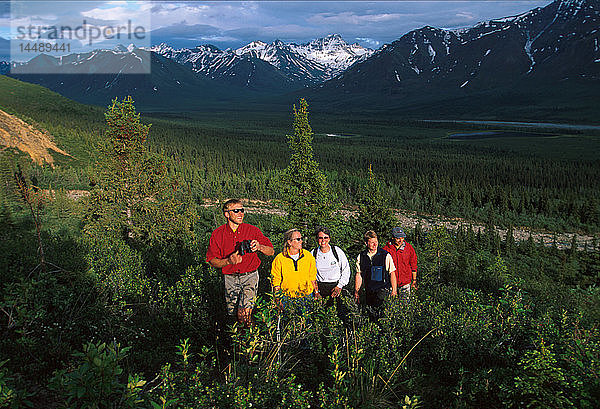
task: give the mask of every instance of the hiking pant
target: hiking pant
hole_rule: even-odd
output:
[[[365,293],[366,298],[365,300],[367,312],[368,312],[371,319],[377,320],[382,315],[383,311],[383,304],[385,300],[390,294],[390,288],[384,288],[379,290],[374,291],[366,290]]]

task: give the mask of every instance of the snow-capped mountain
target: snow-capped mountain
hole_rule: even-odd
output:
[[[96,50],[84,53],[76,53],[58,57],[54,57],[46,54],[40,54],[35,57],[26,63],[14,63],[11,72],[14,74],[34,74],[42,72],[46,74],[98,74],[113,73],[117,72],[121,74],[145,74],[150,72],[150,56],[148,51],[130,46],[128,47],[118,46],[110,50]]]
[[[10,63],[6,61],[0,61],[0,74],[3,75],[8,74],[10,71]]]
[[[245,46],[235,50],[235,54],[241,57],[249,57],[259,59],[268,63],[277,69],[292,81],[298,83],[306,85],[323,82],[331,77],[331,70],[325,65],[319,62],[310,60],[299,54],[293,49],[291,44],[286,44],[278,40],[270,44],[259,41],[255,41]]]
[[[211,45],[202,45],[192,49],[185,48],[176,50],[164,43],[151,48],[152,51],[190,67],[195,71],[213,78],[244,78],[248,86],[256,81],[271,84],[302,86],[320,83],[332,78],[342,72],[356,62],[367,58],[374,52],[357,44],[349,45],[339,35],[335,34],[303,44],[299,45],[293,43],[287,44],[278,40],[270,44],[259,41],[252,42],[247,45],[236,50],[221,50]],[[254,73],[251,77],[239,73],[245,72]],[[264,63],[268,63],[272,68],[267,67]]]
[[[487,114],[493,110],[515,107],[512,112],[530,112],[532,107],[545,104],[549,119],[556,117],[556,111],[575,112],[584,108],[590,117],[599,109],[597,102],[600,91],[600,0],[558,0],[542,8],[537,8],[520,15],[486,21],[469,28],[454,30],[426,27],[408,33],[374,52],[356,45],[349,45],[336,34],[300,45],[276,41],[270,44],[257,41],[235,50],[222,50],[210,45],[176,50],[164,43],[147,50],[123,47],[55,58],[41,55],[20,67],[22,74],[9,74],[26,81],[38,83],[79,101],[104,104],[110,95],[134,95],[153,107],[182,107],[191,109],[201,103],[207,106],[225,96],[240,103],[264,97],[267,105],[280,97],[279,102],[295,97],[290,91],[299,91],[316,106],[347,110],[351,108],[378,110],[400,109],[412,112],[434,112],[437,116],[443,110],[454,116],[461,108],[466,115],[475,109]],[[151,75],[130,75],[146,61],[150,63]],[[102,72],[106,66],[121,69],[118,74],[88,75]],[[44,67],[44,71],[70,75],[36,75],[37,67]]]
[[[325,65],[333,71],[333,75],[337,75],[358,61],[363,61],[373,54],[374,50],[360,46],[359,43],[349,44],[338,34],[333,34],[324,38],[316,39],[308,43],[297,46],[292,43],[292,48],[299,54],[312,61],[318,62]]]
[[[426,89],[464,92],[510,86],[518,82],[549,84],[558,81],[586,78],[600,80],[600,0],[558,0],[543,8],[537,8],[520,15],[480,23],[471,28],[453,30],[425,27],[408,33],[392,43],[381,48],[367,60],[354,65],[341,75],[321,86],[326,93],[378,93],[384,95],[402,95],[421,93]]]
[[[194,109],[208,102],[212,103],[229,98],[244,97],[244,90],[230,84],[216,81],[199,75],[187,67],[153,52],[136,48],[130,50],[119,47],[112,50],[101,50],[80,54],[73,54],[57,58],[43,54],[37,56],[25,64],[13,66],[10,75],[20,80],[41,85],[69,98],[85,103],[90,103],[105,106],[116,97],[132,96],[141,106],[153,108],[176,107],[180,109]]]
[[[240,56],[231,50],[222,50],[212,45],[203,45],[190,49],[175,49],[163,43],[153,47],[149,50],[190,68],[194,71],[207,77],[213,79],[223,80],[236,85],[253,89],[269,88],[273,90],[284,90],[294,88],[293,81],[287,77],[275,67],[260,59],[247,55]]]
[[[305,78],[314,83],[322,82],[332,78],[345,70],[356,62],[366,59],[374,52],[357,44],[349,44],[338,34],[333,34],[324,38],[316,39],[308,43],[298,45],[294,43],[286,44],[278,40],[270,44],[259,41],[255,41],[234,51],[238,55],[249,55],[268,62],[284,72],[292,78]]]

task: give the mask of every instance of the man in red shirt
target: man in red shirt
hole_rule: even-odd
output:
[[[382,248],[387,251],[392,257],[396,270],[398,290],[398,294],[407,297],[410,295],[410,291],[417,288],[417,258],[415,250],[409,243],[405,241],[406,233],[399,227],[392,228],[392,241]]]
[[[231,199],[223,204],[223,213],[227,223],[214,230],[211,236],[206,256],[206,260],[212,267],[221,269],[224,277],[225,293],[225,299],[229,315],[233,316],[237,315],[237,319],[240,324],[246,326],[251,325],[251,315],[257,293],[259,276],[257,270],[261,262],[256,252],[260,252],[270,257],[275,253],[272,243],[257,227],[243,222],[245,210],[240,199]]]

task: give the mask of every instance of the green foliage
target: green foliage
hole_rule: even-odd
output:
[[[385,238],[389,236],[392,227],[394,227],[396,221],[393,212],[391,202],[384,192],[383,184],[373,173],[369,164],[369,173],[367,182],[361,188],[357,196],[358,211],[358,215],[355,221],[355,236],[359,248],[363,241],[363,234],[369,230],[374,230],[378,235],[381,245],[385,244]]]
[[[562,359],[565,364],[565,375],[569,386],[568,390],[572,393],[575,406],[582,408],[593,408],[600,398],[600,331],[597,327],[590,329],[581,328],[576,323],[571,330],[572,332],[568,333],[563,337],[563,341],[566,346]]]
[[[305,99],[300,99],[298,108],[295,104],[293,110],[294,116],[294,133],[288,136],[288,143],[292,153],[288,167],[283,172],[279,180],[279,187],[281,194],[281,199],[284,209],[288,212],[287,223],[290,227],[295,227],[306,231],[322,224],[330,219],[333,208],[333,198],[326,176],[319,168],[318,162],[314,159],[313,146],[313,133],[308,120],[308,104]]]
[[[527,352],[519,363],[519,374],[514,381],[514,389],[511,391],[512,399],[509,405],[513,407],[542,408],[558,408],[573,407],[573,402],[565,395],[565,391],[568,385],[563,369],[559,367],[555,353],[552,352],[552,345],[547,346],[543,340],[540,340],[537,349]]]
[[[434,259],[435,261],[437,277],[438,283],[442,276],[443,267],[447,266],[450,260],[455,254],[453,250],[454,243],[450,234],[444,226],[437,226],[427,234],[427,243],[426,247],[428,255]]]
[[[105,143],[99,148],[103,155],[99,159],[94,177],[95,185],[89,201],[84,230],[90,246],[89,261],[92,270],[116,297],[145,293],[152,278],[172,284],[175,277],[173,270],[181,272],[193,261],[194,236],[192,231],[197,215],[177,180],[169,175],[167,164],[162,156],[147,151],[146,140],[150,127],[141,123],[139,114],[135,110],[132,99],[128,97],[122,101],[114,100],[105,115],[108,127]]]
[[[0,78],[0,106],[52,132],[61,146],[78,158],[59,160],[56,169],[21,163],[22,176],[38,188],[60,188],[39,207],[39,234],[26,202],[6,189],[0,190],[0,363],[0,406],[204,408],[219,407],[393,407],[470,408],[537,405],[543,398],[549,405],[594,408],[600,400],[600,336],[597,324],[600,320],[600,254],[596,251],[566,251],[544,247],[534,242],[501,241],[496,233],[477,234],[471,229],[408,232],[419,256],[419,287],[408,300],[389,299],[382,317],[375,323],[344,292],[341,301],[350,312],[348,322],[341,322],[334,307],[327,309],[319,301],[297,302],[280,315],[264,292],[269,263],[263,258],[260,296],[254,316],[255,326],[247,330],[226,326],[221,273],[201,262],[213,221],[200,198],[232,196],[273,199],[281,193],[273,181],[290,156],[281,134],[288,121],[272,113],[268,121],[240,112],[236,120],[224,113],[197,114],[197,118],[154,117],[151,135],[129,100],[114,103],[107,114],[111,124],[93,172],[94,191],[89,201],[74,201],[63,188],[89,187],[83,168],[105,125],[100,111],[41,93],[10,79]],[[440,137],[450,129],[430,125],[366,118],[312,115],[310,120],[319,133],[312,135],[303,124],[298,132],[318,147],[312,160],[321,162],[331,188],[344,204],[356,204],[359,196],[372,188],[381,211],[367,211],[374,225],[386,219],[390,202],[414,210],[470,218],[496,224],[542,226],[558,229],[575,226],[591,232],[598,227],[597,172],[592,138],[556,136],[537,145],[574,143],[587,147],[582,160],[571,160],[576,151],[567,146],[560,156],[543,150],[527,151],[530,140],[451,141]],[[362,232],[346,220],[324,218],[338,244],[347,249]],[[279,217],[248,215],[271,238],[280,232]],[[38,235],[43,241],[48,271],[39,268]],[[2,176],[4,188],[14,176],[12,164]],[[372,174],[385,174],[385,180],[368,185]],[[222,148],[225,137],[240,149]],[[130,346],[126,359],[116,343]],[[72,355],[84,343],[84,352]]]
[[[160,382],[152,394],[151,401],[153,408],[181,407],[186,408],[206,408],[210,407],[229,408],[251,407],[266,408],[310,408],[310,392],[303,390],[293,374],[282,378],[276,370],[272,370],[273,363],[269,366],[259,362],[260,349],[264,347],[265,340],[255,335],[240,334],[234,326],[234,337],[236,345],[240,346],[239,352],[226,369],[226,377],[224,382],[214,378],[217,358],[213,350],[205,346],[196,353],[189,353],[191,346],[188,340],[183,340],[177,348],[181,360],[174,365],[168,364],[163,367],[159,375]],[[195,366],[190,361],[191,357],[195,357]],[[252,340],[258,341],[260,345],[255,344]]]
[[[15,392],[9,385],[13,380],[9,375],[8,377],[7,371],[3,366],[8,361],[1,361],[0,364],[0,407],[8,407],[15,399]]]
[[[141,388],[147,383],[138,377],[129,375],[126,382],[120,362],[124,360],[130,348],[120,348],[120,344],[108,345],[99,342],[94,344],[90,343],[84,345],[83,352],[76,352],[72,355],[77,361],[77,367],[71,371],[63,370],[59,371],[51,381],[54,389],[63,397],[65,407],[72,408],[92,409],[111,408],[142,408]]]

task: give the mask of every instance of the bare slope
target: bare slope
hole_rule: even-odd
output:
[[[36,163],[40,164],[47,163],[54,167],[54,159],[49,151],[53,151],[68,156],[72,156],[58,147],[53,141],[50,135],[42,131],[37,129],[18,118],[5,112],[0,109],[0,145],[10,148],[16,148],[23,152],[27,153]]]

